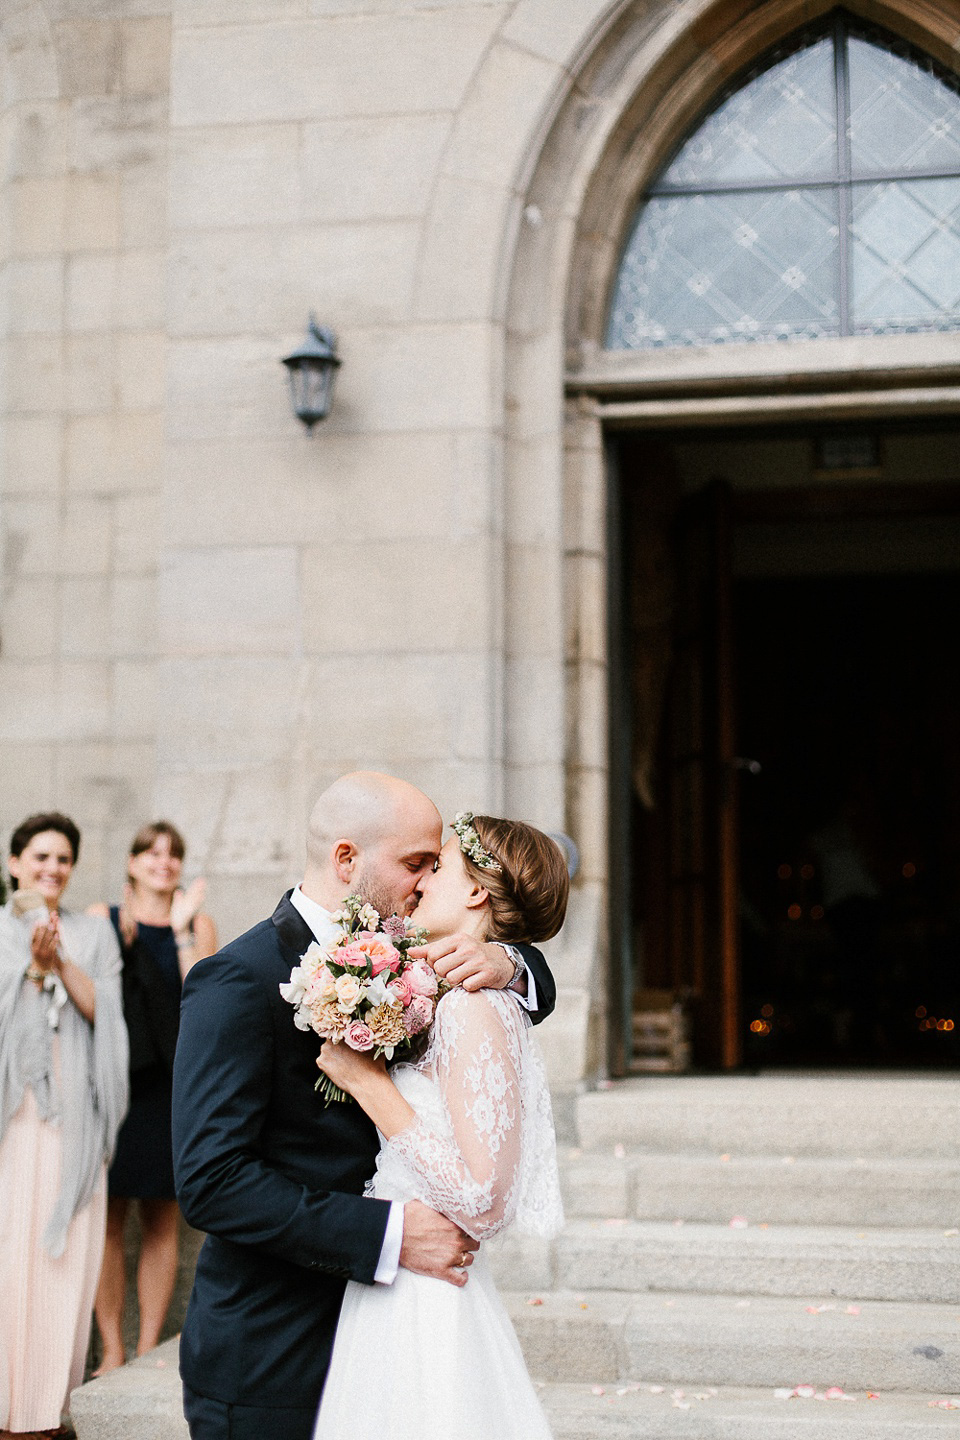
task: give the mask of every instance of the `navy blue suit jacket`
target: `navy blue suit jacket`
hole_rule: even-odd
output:
[[[226,1403],[279,1409],[311,1407],[319,1403],[346,1279],[373,1283],[389,1213],[388,1203],[361,1196],[374,1169],[378,1143],[374,1126],[355,1103],[324,1105],[316,1093],[318,1036],[295,1029],[291,1007],[278,991],[314,937],[287,894],[272,916],[193,968],[184,982],[180,1030],[174,1073],[173,1136],[178,1200],[188,1223],[206,1232],[181,1341],[181,1375],[195,1393]],[[537,986],[537,1022],[553,1010],[556,993],[553,978],[540,951],[520,946]]]

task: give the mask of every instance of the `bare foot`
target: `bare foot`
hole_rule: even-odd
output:
[[[116,1353],[105,1352],[100,1364],[92,1373],[91,1378],[98,1378],[124,1365],[126,1360],[125,1354],[121,1351]]]

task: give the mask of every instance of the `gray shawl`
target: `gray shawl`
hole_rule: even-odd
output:
[[[57,1031],[50,1025],[51,996],[24,978],[31,959],[30,941],[36,914],[16,918],[9,903],[0,910],[0,1141],[23,1100],[27,1086],[32,1087],[41,1119],[62,1129],[61,1182],[42,1241],[54,1259],[63,1253],[69,1221],[92,1197],[103,1165],[110,1160],[128,1101],[128,1049],[121,1002],[121,958],[116,936],[108,919],[64,911],[60,914],[63,951],[93,979],[95,988],[95,1022],[92,1026],[69,1000],[61,1006]],[[59,1035],[59,1065],[55,1065],[53,1035]]]

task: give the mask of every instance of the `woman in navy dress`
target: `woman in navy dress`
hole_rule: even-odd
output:
[[[143,826],[131,844],[123,905],[91,907],[92,913],[109,915],[120,942],[123,958],[124,1014],[130,1038],[130,1109],[119,1135],[115,1157],[108,1176],[108,1211],[106,1245],[95,1311],[104,1351],[98,1375],[125,1363],[122,1328],[125,1291],[124,1231],[130,1200],[139,1202],[141,1238],[137,1278],[140,1321],[137,1355],[144,1353],[158,1344],[175,1284],[178,1256],[178,1212],[174,1187],[171,1132],[172,1069],[177,1036],[182,980],[193,964],[217,950],[216,932],[212,919],[201,911],[206,882],[197,879],[185,892],[179,887],[186,845],[174,825],[161,821]]]

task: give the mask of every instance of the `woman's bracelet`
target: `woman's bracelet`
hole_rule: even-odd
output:
[[[178,950],[185,950],[194,948],[196,941],[194,934],[189,931],[175,935],[175,942]]]
[[[41,983],[45,980],[47,972],[31,964],[25,972],[25,978],[35,983]]]

